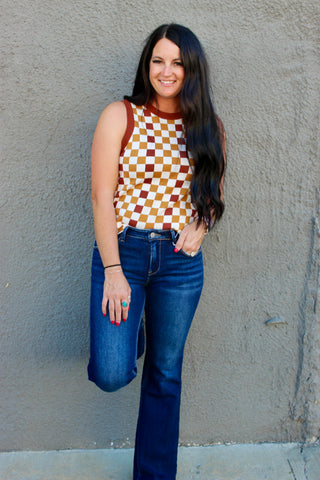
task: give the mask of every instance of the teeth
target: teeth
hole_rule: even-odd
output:
[[[174,81],[161,81],[163,84],[170,85],[174,83]]]

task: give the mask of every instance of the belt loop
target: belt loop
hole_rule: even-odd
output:
[[[128,228],[128,227],[127,225],[121,233],[120,236],[120,240],[121,242],[125,242],[127,232]]]
[[[178,236],[178,232],[174,231],[176,230],[171,229],[170,231],[173,244],[175,244]]]

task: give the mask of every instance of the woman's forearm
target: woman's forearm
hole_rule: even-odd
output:
[[[92,199],[95,236],[102,261],[104,266],[120,264],[120,261],[117,236],[118,236],[115,212],[113,204],[113,199],[109,198]]]

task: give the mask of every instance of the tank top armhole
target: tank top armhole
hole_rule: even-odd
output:
[[[120,154],[121,156],[124,152],[125,148],[126,147],[131,136],[134,128],[134,119],[132,107],[129,101],[127,100],[123,100],[123,102],[126,108],[127,116],[127,125],[126,130],[122,139],[121,146],[121,150]]]

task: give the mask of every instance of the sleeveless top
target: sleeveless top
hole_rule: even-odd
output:
[[[197,213],[191,202],[190,185],[192,176],[193,160],[187,151],[182,118],[180,113],[170,114],[162,112],[150,105],[144,106],[137,106],[125,100],[124,102],[127,110],[127,128],[123,139],[119,161],[119,173],[118,184],[114,199],[114,205],[116,213],[118,234],[128,225],[140,229],[159,229],[163,230],[172,229],[179,232],[196,217]]]

